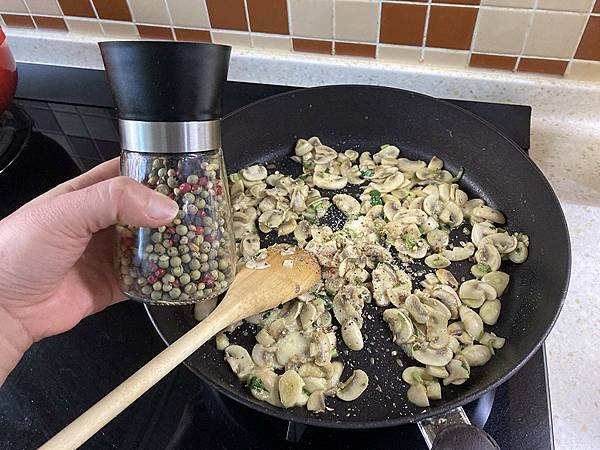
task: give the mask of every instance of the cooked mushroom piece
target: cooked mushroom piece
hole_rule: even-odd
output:
[[[426,236],[427,241],[431,247],[434,251],[439,252],[448,245],[449,241],[449,233],[445,231],[437,229],[435,229],[428,232]]]
[[[287,370],[284,374],[279,377],[279,381],[278,383],[280,399],[283,407],[287,408],[296,406],[305,400],[306,394],[303,392],[304,382],[298,373],[294,370]]]
[[[486,300],[496,299],[496,290],[489,284],[475,279],[471,279],[462,283],[459,290],[459,296],[463,304],[464,304],[472,308],[479,308]]]
[[[486,205],[481,205],[474,208],[471,213],[471,220],[475,219],[477,221],[489,220],[490,222],[501,224],[501,225],[506,223],[505,217],[497,210]]]
[[[449,201],[439,215],[439,219],[444,223],[446,223],[453,227],[457,227],[463,223],[463,214],[461,208],[453,202]]]
[[[264,166],[258,165],[254,165],[247,168],[241,170],[241,174],[244,179],[248,181],[259,181],[263,180],[267,178],[267,170]]]
[[[447,329],[450,336],[455,337],[460,343],[467,344],[473,344],[473,337],[467,333],[463,324],[460,320],[459,322],[454,322],[449,325]]]
[[[222,351],[226,349],[230,344],[229,340],[226,334],[222,332],[219,332],[215,337],[215,342],[217,350]]]
[[[337,194],[333,196],[332,200],[335,206],[347,216],[355,216],[359,214],[360,210],[360,203],[353,197],[349,195],[345,194]]]
[[[408,401],[420,407],[429,407],[429,400],[427,396],[427,390],[425,386],[421,384],[412,384],[407,392],[407,397]]]
[[[311,393],[308,399],[307,404],[307,410],[314,412],[324,412],[326,407],[325,402],[325,398],[324,393],[321,389],[320,391],[316,391]]]
[[[510,253],[517,248],[517,241],[516,237],[512,236],[505,232],[499,232],[497,233],[490,234],[481,239],[479,246],[489,244],[493,245],[497,249],[500,254],[506,254]]]
[[[384,310],[383,319],[388,324],[393,335],[394,342],[399,345],[410,341],[413,336],[414,330],[412,322],[402,310],[394,308]]]
[[[427,266],[433,268],[444,268],[450,266],[451,262],[445,257],[439,254],[434,254],[427,256],[424,261]]]
[[[446,367],[449,373],[448,377],[444,378],[443,381],[444,387],[450,384],[459,385],[463,384],[470,376],[470,367],[467,362],[454,358],[448,363]]]
[[[342,400],[347,401],[352,401],[359,397],[366,389],[368,385],[369,380],[368,375],[363,371],[357,368],[353,373],[349,379],[341,385],[336,394],[336,396]]]
[[[501,302],[497,299],[492,300],[488,300],[481,306],[479,310],[479,314],[483,322],[488,325],[495,325],[498,320],[501,308]]]
[[[469,242],[462,246],[455,246],[450,250],[443,250],[442,255],[451,261],[461,261],[470,258],[475,252],[475,248],[473,243]]]
[[[487,265],[490,269],[490,271],[496,271],[500,268],[501,262],[501,256],[496,247],[490,244],[485,244],[480,246],[475,255],[475,260],[479,263],[483,263]]]
[[[444,284],[448,285],[454,289],[458,288],[459,285],[458,282],[454,276],[449,270],[443,269],[438,269],[435,273],[436,276],[441,283]]]
[[[445,366],[433,366],[429,365],[425,367],[425,372],[429,375],[433,377],[440,378],[446,378],[449,374]]]
[[[509,259],[514,263],[519,264],[525,262],[528,256],[528,247],[524,243],[519,241],[516,248],[508,255]]]
[[[471,240],[475,246],[479,246],[481,240],[486,236],[491,234],[496,233],[496,228],[491,222],[487,221],[483,221],[478,223],[473,224],[471,232]]]
[[[231,345],[225,349],[225,358],[234,373],[241,379],[245,379],[251,373],[255,366],[247,350],[241,346],[235,345]]]
[[[413,357],[418,361],[426,365],[436,365],[434,366],[446,365],[453,358],[453,353],[449,347],[433,348],[429,343],[423,344],[415,343],[417,344],[413,344],[412,351]]]
[[[313,178],[314,184],[318,187],[325,189],[332,190],[336,190],[343,189],[347,183],[347,179],[344,177],[324,172],[314,172]]]
[[[439,382],[434,382],[427,385],[426,388],[427,397],[432,400],[438,400],[442,399],[441,386]]]
[[[483,200],[476,198],[475,199],[471,199],[467,201],[462,205],[462,209],[463,215],[465,219],[470,219],[471,217],[472,212],[475,208],[485,204]]]
[[[409,366],[403,370],[402,375],[403,381],[411,385],[414,384],[422,384],[425,382],[429,382],[434,381],[433,377],[426,372],[425,368],[416,366]]]
[[[363,337],[359,327],[356,321],[351,319],[347,319],[342,325],[341,332],[344,343],[352,350],[357,351],[361,350],[364,346]]]
[[[451,287],[444,285],[437,285],[432,292],[432,296],[438,299],[447,307],[451,314],[451,318],[454,319],[458,318],[458,308],[461,303],[459,298],[457,294]]]
[[[470,367],[481,366],[485,364],[491,359],[492,355],[490,348],[488,346],[479,344],[474,344],[466,347],[461,350],[460,355],[464,357],[468,363]]]
[[[482,335],[483,331],[483,322],[480,316],[475,312],[467,306],[461,305],[459,311],[460,317],[465,329],[473,339],[478,339]]]
[[[510,279],[509,275],[503,272],[499,271],[493,271],[484,275],[481,279],[482,281],[491,285],[495,289],[497,298],[501,297],[505,290],[508,285]]]
[[[416,322],[422,324],[426,324],[428,316],[428,311],[426,307],[422,304],[420,299],[416,295],[412,294],[406,298],[403,306],[410,314],[415,321]]]

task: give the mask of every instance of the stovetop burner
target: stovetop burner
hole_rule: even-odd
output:
[[[72,331],[34,344],[0,390],[0,435],[11,448],[31,448],[39,446],[164,348],[140,304],[125,302],[87,319]],[[293,424],[259,413],[218,394],[182,365],[88,441],[85,448],[160,448],[177,449],[202,448],[220,450],[280,448],[308,449],[393,448],[426,449],[425,443],[416,424],[376,430],[336,430]],[[6,212],[79,171],[72,160],[85,169],[115,155],[118,148],[114,116],[107,107],[110,96],[102,71],[29,65],[19,65],[19,72],[29,82],[19,87],[22,97],[19,102],[35,120],[35,130],[43,130],[51,139],[34,130],[28,144],[29,156],[10,179],[0,173],[0,192],[20,192],[18,201],[5,207]],[[553,441],[544,352],[542,347],[520,371],[496,390],[465,406],[471,422],[482,427],[504,448],[548,449],[553,447]],[[529,146],[530,107],[451,101],[486,119],[526,150]],[[229,112],[251,102],[293,88],[229,82],[224,91],[223,110]],[[22,189],[23,179],[30,180],[26,189]],[[0,194],[0,208],[4,199]]]

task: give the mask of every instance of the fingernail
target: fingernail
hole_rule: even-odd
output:
[[[153,193],[150,198],[148,205],[148,215],[153,219],[159,221],[163,221],[166,223],[172,220],[176,215],[179,209],[177,203],[166,196],[158,193]]]

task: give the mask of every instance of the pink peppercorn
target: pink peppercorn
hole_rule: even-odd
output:
[[[201,177],[200,177],[198,181],[198,185],[203,186],[205,186],[208,182],[208,181],[207,177],[203,176]]]
[[[186,193],[190,191],[191,189],[191,185],[188,183],[182,183],[179,187],[179,188],[182,193]]]

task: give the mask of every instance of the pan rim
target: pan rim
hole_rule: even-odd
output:
[[[479,116],[447,101],[423,94],[402,89],[380,86],[353,84],[338,84],[304,88],[300,88],[270,96],[253,102],[238,109],[223,117],[224,121],[233,116],[264,102],[310,90],[351,89],[393,90],[414,96],[418,96],[454,109],[473,118],[508,142],[532,168],[535,174],[551,195],[553,205],[559,213],[561,227],[565,237],[566,251],[567,258],[564,262],[565,276],[563,285],[560,289],[560,301],[556,312],[544,331],[541,337],[518,364],[512,367],[493,382],[466,395],[429,408],[418,414],[407,415],[383,420],[366,421],[346,420],[327,420],[317,416],[298,417],[293,413],[294,409],[288,410],[274,407],[254,399],[250,395],[242,397],[223,386],[211,380],[184,360],[184,365],[203,381],[229,398],[255,410],[283,420],[319,427],[342,429],[361,429],[384,428],[413,423],[426,419],[443,415],[450,410],[464,405],[473,401],[504,383],[522,368],[540,348],[557,321],[564,304],[570,282],[572,260],[570,236],[565,215],[559,200],[552,186],[541,170],[533,161],[526,152],[500,130]],[[148,305],[144,305],[151,322],[161,338],[166,344],[170,344],[160,329]]]

